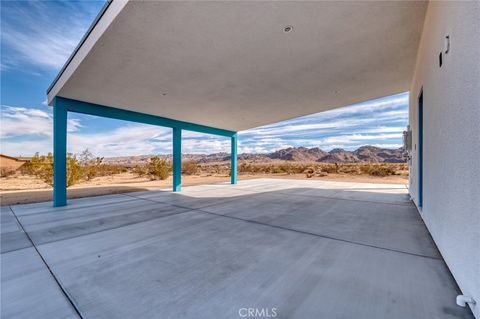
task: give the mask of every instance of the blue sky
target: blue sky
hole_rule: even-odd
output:
[[[104,1],[67,1],[63,2],[49,1],[1,1],[1,22],[1,154],[30,156],[36,152],[45,153],[52,151],[52,109],[46,105],[46,90],[103,5]],[[408,123],[408,93],[403,93],[366,102],[250,130],[239,133],[239,152],[269,152],[282,148],[293,146],[319,147],[325,150],[340,148],[351,150],[366,144],[389,148],[401,147],[402,132]],[[171,129],[75,114],[69,116],[68,152],[78,153],[87,147],[97,156],[114,156],[171,153]],[[229,152],[230,139],[185,131],[183,146],[184,153],[211,153],[223,151]]]

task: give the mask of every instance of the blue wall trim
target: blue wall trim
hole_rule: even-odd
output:
[[[185,130],[230,137],[236,134],[236,132],[212,127],[166,118],[148,114],[125,110],[86,102],[59,97],[55,97],[56,104],[66,108],[69,111],[86,114],[122,120],[172,128],[176,127]]]

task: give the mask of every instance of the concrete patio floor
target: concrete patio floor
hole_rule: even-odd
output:
[[[341,182],[260,179],[241,182],[235,186],[223,184],[187,187],[180,193],[153,191],[95,197],[71,200],[66,207],[52,208],[50,203],[1,207],[1,318],[95,318],[240,318],[239,309],[245,308],[275,309],[278,318],[473,318],[468,309],[455,306],[455,298],[460,292],[413,204],[409,200],[405,187],[400,185],[347,183]]]

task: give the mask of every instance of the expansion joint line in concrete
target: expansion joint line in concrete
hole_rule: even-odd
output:
[[[228,218],[242,221],[247,222],[278,229],[290,231],[302,234],[338,241],[351,244],[356,245],[378,249],[403,254],[424,258],[438,260],[442,260],[441,258],[413,253],[399,250],[372,245],[343,239],[315,233],[293,229],[286,227],[268,224],[252,220],[245,219],[231,216],[219,214],[198,209],[193,211],[198,211],[207,214],[214,215],[220,217]]]
[[[189,208],[170,205],[177,208],[185,208],[186,210],[184,211],[171,213],[156,217],[146,220],[120,225],[115,227],[107,228],[89,232],[88,233],[71,236],[67,238],[63,238],[55,240],[47,241],[42,242],[41,244],[48,244],[70,239],[78,238],[98,233],[105,231],[108,231],[118,229],[132,225],[136,224],[145,223],[154,220],[160,219],[166,217],[187,213],[192,211],[194,210]]]
[[[18,218],[15,213],[13,209],[9,206],[9,208],[16,220],[21,229],[25,234],[32,246],[33,247],[45,266],[65,297],[68,301],[74,310],[77,315],[82,319],[83,319],[83,317],[80,312],[76,305],[75,305],[73,301],[52,270],[49,265],[41,254],[37,247],[29,235],[26,231]]]
[[[96,207],[107,206],[113,204],[106,202],[108,203],[99,204],[85,205],[80,207],[64,206],[61,207],[56,209],[56,212],[65,212],[69,210],[83,209],[87,209],[92,207]],[[25,213],[21,214],[21,217],[29,216],[33,215],[48,214],[52,213],[51,207],[49,207],[48,210],[30,213]],[[139,199],[137,198],[133,198],[130,200],[126,200],[120,203],[129,203],[135,201],[135,199]],[[108,196],[110,195],[105,195]]]
[[[137,199],[150,201],[151,202],[169,205],[173,207],[186,209],[191,210],[201,210],[201,209],[216,205],[218,203],[216,203],[205,205],[195,208],[174,204],[164,201],[151,199],[147,198],[137,197],[133,195],[122,193],[121,195]],[[227,199],[221,202],[223,203],[227,203],[232,201],[236,199],[234,198],[230,198],[232,199]]]
[[[189,209],[194,212],[199,212],[220,217],[232,219],[246,222],[264,226],[294,232],[306,235],[338,241],[351,244],[356,245],[378,249],[392,252],[414,256],[424,258],[443,261],[441,258],[413,253],[399,250],[372,245],[348,240],[310,232],[293,229],[286,227],[274,225],[269,224],[247,219],[231,216],[219,214],[203,210],[202,208],[206,208],[207,206],[200,208],[191,208],[183,206],[155,200],[143,198],[144,199],[153,202],[164,204],[168,204],[174,207]],[[127,196],[134,196],[130,195],[124,195]]]
[[[343,201],[348,201],[359,202],[376,204],[387,205],[391,205],[406,206],[408,207],[413,206],[413,202],[407,202],[399,203],[380,201],[364,200],[358,199],[342,198],[330,196],[315,195],[293,194],[285,193],[281,191],[277,193],[280,194],[291,196],[307,197],[310,198],[315,197],[334,200]]]

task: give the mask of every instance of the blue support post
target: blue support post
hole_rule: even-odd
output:
[[[237,184],[237,136],[235,133],[231,138],[231,184]]]
[[[67,201],[67,166],[66,159],[67,153],[66,149],[67,137],[67,109],[63,106],[58,104],[56,98],[54,101],[53,114],[54,118],[53,129],[53,154],[54,158],[53,187],[53,203],[54,207],[65,206]]]
[[[67,181],[66,145],[67,135],[67,116],[68,112],[72,112],[128,121],[153,125],[169,127],[173,128],[173,191],[177,192],[181,190],[181,134],[182,130],[186,130],[203,133],[231,137],[232,145],[232,159],[231,184],[237,184],[237,139],[236,132],[228,130],[181,121],[148,114],[125,110],[103,105],[95,104],[56,96],[53,101],[54,107],[54,188],[53,196],[54,206],[62,206],[66,205],[67,197],[66,187]]]
[[[153,115],[120,109],[112,107],[101,105],[59,97],[55,97],[57,104],[67,107],[67,111],[115,119],[166,127],[175,128],[203,133],[231,137],[236,132],[227,130],[186,122],[176,120]]]
[[[179,192],[181,189],[181,174],[182,170],[181,153],[181,135],[182,131],[181,128],[174,127],[173,130],[173,192]]]

